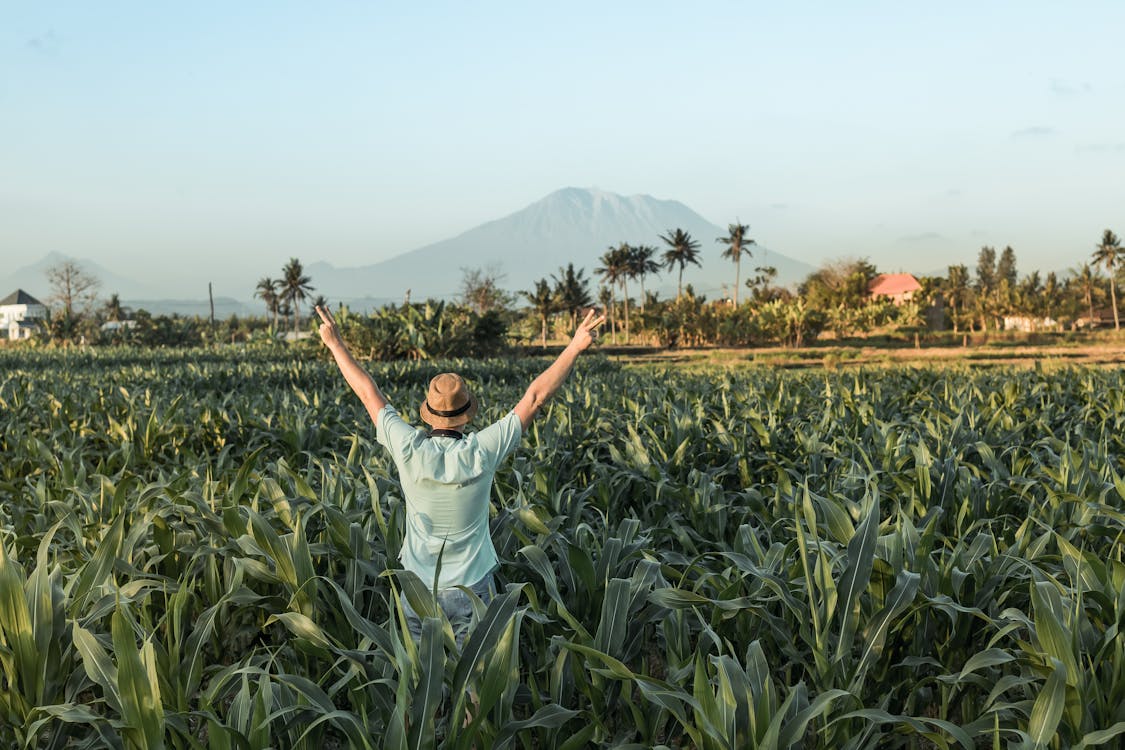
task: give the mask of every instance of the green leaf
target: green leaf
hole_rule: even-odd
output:
[[[297,612],[285,612],[272,615],[266,620],[265,625],[267,627],[275,622],[280,622],[293,634],[317,647],[324,649],[331,649],[332,645],[322,628],[307,616]]]
[[[451,690],[455,703],[453,714],[455,720],[459,720],[463,715],[471,676],[483,673],[486,658],[495,648],[515,614],[516,605],[523,586],[510,585],[508,591],[493,598],[484,616],[473,631],[467,638],[454,674]]]
[[[1034,704],[1029,717],[1028,734],[1035,749],[1046,747],[1048,742],[1054,737],[1065,707],[1066,691],[1065,666],[1057,660],[1053,660],[1054,666]]]
[[[888,595],[884,608],[875,614],[864,629],[861,655],[852,676],[850,683],[854,692],[866,676],[867,671],[882,653],[887,634],[894,619],[912,604],[920,586],[920,575],[902,569],[896,579],[896,585]]]
[[[629,618],[630,580],[621,578],[613,578],[608,582],[602,604],[601,617],[593,645],[598,650],[617,656],[621,655]]]
[[[419,654],[419,683],[413,694],[409,743],[411,748],[429,748],[435,745],[435,731],[434,716],[441,701],[443,680],[445,669],[444,635],[442,631],[442,621],[437,618],[425,618],[422,623],[422,630]]]
[[[103,689],[103,694],[111,709],[118,714],[123,712],[118,685],[118,670],[93,634],[75,623],[72,630],[73,641],[82,659],[83,666],[88,677]]]
[[[79,611],[86,605],[91,594],[98,588],[107,583],[119,554],[124,535],[125,512],[117,514],[109,529],[97,545],[93,556],[82,567],[70,596],[73,605],[71,611]]]
[[[118,666],[118,688],[121,698],[122,712],[126,727],[136,731],[134,742],[149,750],[158,750],[164,747],[164,719],[162,707],[159,701],[158,688],[149,682],[149,671],[136,644],[134,631],[125,614],[118,608],[112,616],[111,627],[115,654]]]
[[[14,671],[22,688],[22,698],[34,705],[39,691],[39,683],[37,667],[37,652],[30,611],[24,590],[24,577],[18,565],[8,557],[2,542],[0,542],[0,650],[8,645],[15,659]]]
[[[1063,623],[1065,616],[1064,608],[1056,584],[1052,581],[1039,581],[1031,584],[1031,597],[1036,636],[1041,647],[1048,656],[1059,661],[1064,667],[1065,671],[1064,675],[1066,684],[1077,686],[1081,678],[1081,674],[1075,653],[1071,634]]]
[[[1091,732],[1082,737],[1078,744],[1074,746],[1074,750],[1085,750],[1085,748],[1099,746],[1104,744],[1118,736],[1125,733],[1125,721],[1121,721],[1116,723],[1108,728]]]
[[[841,661],[853,645],[853,639],[860,608],[860,598],[867,587],[874,563],[876,542],[880,518],[878,495],[873,493],[867,512],[848,545],[848,563],[837,587],[842,608],[840,631],[835,657],[836,661]]]
[[[832,723],[858,718],[863,718],[878,723],[890,723],[914,732],[936,743],[946,744],[942,735],[933,733],[928,727],[932,726],[951,736],[967,750],[972,750],[975,746],[972,738],[969,733],[962,728],[948,721],[925,717],[916,717],[891,714],[881,709],[859,709],[837,717],[833,719]]]
[[[564,708],[554,703],[550,703],[537,710],[531,717],[521,720],[510,720],[504,724],[495,741],[494,748],[501,750],[506,747],[515,734],[522,731],[535,728],[556,729],[579,715],[579,711]]]

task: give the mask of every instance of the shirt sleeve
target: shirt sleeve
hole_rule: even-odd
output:
[[[404,421],[393,406],[387,405],[380,410],[376,424],[376,441],[388,450],[398,464],[403,458],[405,446],[409,445],[414,435],[416,430]]]
[[[478,444],[484,449],[496,457],[496,463],[500,462],[517,447],[522,436],[522,427],[519,417],[513,411],[506,416],[477,433]]]

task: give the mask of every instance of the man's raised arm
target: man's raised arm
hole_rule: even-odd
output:
[[[595,318],[595,309],[590,309],[584,319],[579,325],[571,341],[555,361],[532,382],[525,394],[513,410],[520,419],[522,428],[525,433],[542,406],[558,389],[567,377],[579,355],[591,345],[594,335],[594,330],[606,320],[604,315]]]
[[[386,398],[372,378],[356,361],[347,348],[339,334],[334,318],[329,309],[316,306],[316,310],[322,321],[318,331],[322,340],[329,349],[348,384],[360,399],[373,421],[377,423],[379,413],[387,403]]]

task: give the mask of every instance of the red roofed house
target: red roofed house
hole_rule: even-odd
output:
[[[913,295],[922,288],[917,278],[908,273],[900,273],[896,274],[881,274],[873,279],[868,286],[868,293],[872,298],[889,297],[893,303],[897,305],[912,299]]]

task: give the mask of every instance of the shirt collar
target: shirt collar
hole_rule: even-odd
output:
[[[448,437],[458,439],[464,439],[464,434],[457,430],[436,428],[431,430],[430,437]]]

